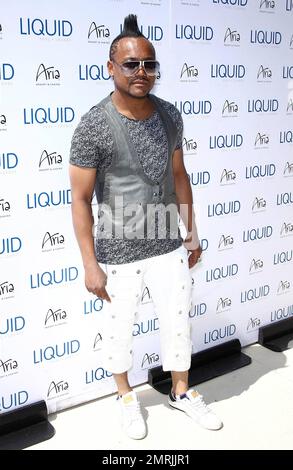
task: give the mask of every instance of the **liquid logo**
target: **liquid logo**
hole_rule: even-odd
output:
[[[199,26],[193,25],[175,24],[175,38],[181,40],[183,39],[201,41],[210,41],[212,40],[214,35],[214,31],[212,27],[210,26],[203,25]]]
[[[4,153],[0,154],[0,170],[14,170],[18,165],[19,161],[18,157],[15,153],[9,152],[8,153]],[[1,123],[1,116],[0,118],[0,125]]]
[[[238,271],[238,264],[234,263],[233,264],[214,268],[211,269],[206,271],[206,282],[210,282],[215,281],[222,280],[226,278],[231,278],[237,275]]]
[[[53,108],[50,107],[46,108],[38,108],[36,109],[32,108],[28,109],[24,108],[23,121],[25,125],[32,125],[55,124],[67,124],[72,122],[75,117],[75,113],[72,107],[58,107]]]
[[[287,263],[292,261],[293,257],[293,249],[289,250],[283,251],[282,252],[274,253],[273,260],[273,264],[275,265]]]
[[[282,307],[273,311],[271,311],[271,322],[273,322],[285,319],[292,316],[293,314],[293,305],[291,304],[286,307]]]
[[[8,63],[3,63],[1,64],[0,65],[0,81],[9,81],[13,79],[14,75],[15,74],[13,65]]]
[[[282,36],[281,32],[277,31],[257,30],[251,30],[250,35],[250,40],[251,44],[270,45],[280,45],[282,41]]]
[[[226,64],[211,64],[211,72],[210,74],[211,78],[226,78],[231,79],[233,78],[238,79],[242,79],[245,77],[246,71],[245,66],[240,64],[232,64],[234,65]]]
[[[11,410],[15,408],[21,407],[23,405],[27,402],[29,398],[29,394],[26,390],[22,390],[20,391],[14,392],[7,395],[0,395],[0,412]]]
[[[79,64],[79,80],[84,81],[92,80],[94,81],[101,80],[106,81],[110,79],[111,75],[109,74],[107,69],[103,64],[99,65],[93,64],[91,65],[87,64],[83,65]]]
[[[36,18],[34,19],[28,18],[24,18],[20,17],[20,34],[28,36],[32,35],[41,36],[45,36],[54,37],[52,36],[67,38],[72,35],[73,28],[71,22],[67,20],[63,20],[57,19],[52,20]]]
[[[83,312],[84,315],[87,315],[100,312],[103,308],[103,299],[102,299],[98,297],[93,300],[92,299],[89,301],[84,301],[84,305]]]
[[[30,274],[30,288],[35,289],[43,287],[54,286],[66,283],[75,281],[78,276],[78,271],[77,267],[72,266],[70,267],[61,268],[57,270],[47,271],[40,273]]]
[[[25,318],[22,316],[15,316],[17,317],[6,318],[6,320],[1,319],[0,326],[0,335],[3,335],[17,333],[22,330],[23,330],[26,324]]]

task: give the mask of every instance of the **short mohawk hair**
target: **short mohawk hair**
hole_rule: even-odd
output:
[[[134,38],[141,37],[147,39],[142,33],[139,28],[138,25],[137,20],[137,16],[133,14],[129,14],[124,20],[123,29],[121,33],[113,40],[110,47],[109,54],[110,60],[112,60],[113,56],[115,53],[117,49],[118,43],[122,38],[129,37],[136,37]]]

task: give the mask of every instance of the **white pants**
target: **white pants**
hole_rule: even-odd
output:
[[[187,251],[183,245],[177,249],[166,254],[130,263],[117,265],[101,264],[107,275],[107,282],[106,289],[111,299],[111,303],[104,300],[103,350],[103,366],[112,373],[122,373],[129,370],[132,365],[132,355],[133,327],[141,296],[143,281],[148,288],[159,320],[162,367],[164,371],[187,371],[190,367],[192,345],[190,335],[190,324],[189,313],[191,306],[191,293],[192,279],[189,271]]]

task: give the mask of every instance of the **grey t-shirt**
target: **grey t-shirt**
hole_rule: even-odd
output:
[[[98,172],[104,170],[111,165],[115,147],[112,133],[102,109],[97,105],[83,115],[72,137],[70,156],[70,163],[77,166],[95,168]],[[146,175],[155,182],[163,172],[168,158],[168,144],[165,130],[158,112],[154,111],[148,119],[140,120],[131,119],[121,114],[123,122],[136,149],[140,163]],[[143,239],[96,239],[95,247],[97,260],[102,263],[117,264],[128,263],[167,253],[176,249],[183,243],[179,233],[177,238],[168,238],[164,239],[156,238],[151,240]],[[178,129],[178,137],[175,149],[182,148],[183,122],[180,113],[174,105],[164,100],[158,98]]]

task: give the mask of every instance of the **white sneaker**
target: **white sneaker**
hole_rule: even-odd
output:
[[[222,428],[223,424],[219,418],[208,407],[204,401],[202,396],[196,390],[190,389],[185,393],[176,398],[172,391],[169,393],[169,397],[168,401],[169,405],[180,410],[185,412],[186,414],[203,427],[210,430],[218,430]]]
[[[135,439],[143,439],[146,435],[146,425],[143,417],[141,412],[140,403],[135,392],[131,391],[124,395],[122,397],[118,396],[117,400],[120,406],[122,423],[122,426],[125,432],[130,438]]]

